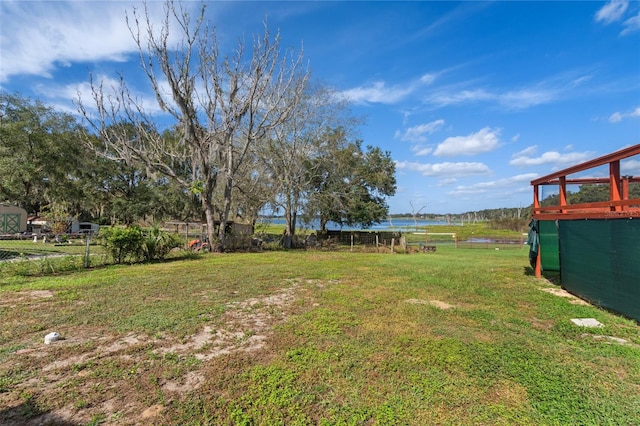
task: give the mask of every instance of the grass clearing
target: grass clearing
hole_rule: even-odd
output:
[[[66,275],[36,278],[18,277],[0,286],[0,424],[22,424],[50,419],[77,424],[323,424],[439,424],[569,425],[640,424],[640,329],[636,323],[589,305],[572,304],[570,299],[540,290],[553,286],[530,275],[526,250],[468,250],[443,247],[435,253],[400,255],[330,251],[300,251],[213,255],[164,263],[110,267]],[[593,317],[606,325],[603,329],[584,329],[571,324],[570,318]],[[59,331],[65,339],[45,346],[42,339],[50,331]],[[623,345],[602,336],[626,339]]]

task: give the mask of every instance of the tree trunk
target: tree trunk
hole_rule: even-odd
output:
[[[321,215],[320,216],[320,231],[322,234],[326,234],[326,229],[327,219],[325,216]]]
[[[231,205],[232,195],[233,178],[230,173],[227,173],[225,180],[223,207],[221,214],[220,221],[220,226],[218,232],[218,246],[216,251],[222,252],[225,250],[226,236],[226,226],[228,219]]]
[[[287,205],[285,208],[285,229],[283,239],[283,248],[290,249],[292,245],[292,237],[294,233],[295,228],[294,217],[291,208]]]
[[[210,194],[203,193],[201,196],[202,203],[202,207],[204,211],[207,225],[207,234],[208,244],[209,250],[213,250],[215,246],[213,246],[215,239],[215,225],[214,210],[213,205],[211,201]]]

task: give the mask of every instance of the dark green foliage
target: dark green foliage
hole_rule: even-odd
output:
[[[156,226],[144,231],[137,226],[131,226],[127,227],[110,227],[102,228],[99,237],[102,244],[115,263],[162,260],[168,255],[171,250],[182,245],[182,241],[179,236],[167,232]]]
[[[24,208],[29,212],[37,213],[51,205],[64,205],[71,215],[78,214],[80,200],[84,192],[83,179],[87,168],[91,167],[92,159],[80,141],[80,129],[73,116],[59,112],[41,102],[23,98],[19,95],[0,92],[0,200],[7,200]]]
[[[102,228],[99,237],[107,252],[112,258],[115,263],[122,263],[126,261],[132,262],[139,261],[143,255],[143,246],[144,236],[141,229],[135,225],[128,227],[108,227]]]
[[[330,143],[336,146],[331,155],[311,161],[308,168],[314,174],[311,178],[312,188],[307,214],[308,217],[320,217],[322,231],[329,220],[343,225],[367,228],[386,219],[388,215],[387,197],[394,195],[396,190],[395,165],[388,152],[383,152],[380,148],[369,146],[363,149],[361,140],[347,144],[343,130],[338,129],[326,136]]]
[[[173,249],[181,246],[183,243],[178,235],[168,233],[157,226],[155,226],[145,232],[143,241],[142,254],[144,261],[160,260],[164,259],[169,253]]]

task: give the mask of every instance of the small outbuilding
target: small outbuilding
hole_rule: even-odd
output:
[[[98,234],[100,227],[99,225],[94,223],[88,222],[80,222],[74,219],[71,224],[70,231],[73,234],[81,233],[86,234]]]
[[[27,211],[17,206],[6,203],[0,203],[0,234],[14,234],[24,232],[27,230]]]

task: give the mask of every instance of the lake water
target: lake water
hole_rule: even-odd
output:
[[[339,224],[332,222],[327,223],[327,230],[361,230],[394,231],[420,231],[424,232],[426,227],[437,225],[447,225],[447,221],[440,221],[424,220],[418,219],[414,221],[413,219],[390,219],[365,229],[357,227],[340,226]],[[262,223],[267,224],[273,224],[284,225],[286,219],[279,217],[277,218],[261,218],[257,221],[256,226]],[[319,220],[313,220],[309,225],[298,221],[298,229],[308,229],[317,230],[320,226]],[[460,224],[452,222],[451,224],[454,225]]]

